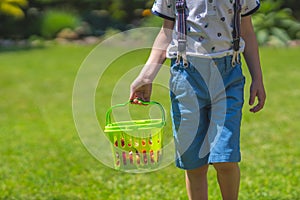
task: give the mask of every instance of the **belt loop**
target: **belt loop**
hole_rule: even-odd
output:
[[[218,62],[217,59],[211,58],[210,63],[210,68],[213,68],[218,66]]]
[[[226,66],[227,64],[226,56],[224,57],[216,58],[212,59],[214,62],[215,66],[219,67],[220,66]]]

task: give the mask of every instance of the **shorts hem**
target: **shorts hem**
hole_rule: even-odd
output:
[[[225,162],[233,163],[237,163],[241,161],[241,156],[239,152],[239,155],[210,155],[208,161],[206,162],[200,162],[200,159],[198,163],[191,164],[187,165],[183,165],[178,162],[176,162],[176,167],[185,170],[191,170],[199,168],[203,166],[212,164],[217,163],[227,163]]]
[[[216,163],[231,162],[239,162],[241,161],[241,157],[239,152],[237,156],[237,154],[233,155],[210,155],[208,162],[209,163],[211,164]]]
[[[191,170],[199,168],[206,165],[209,165],[209,163],[201,163],[203,164],[199,164],[192,166],[187,167],[176,164],[176,167],[180,169],[187,170]]]

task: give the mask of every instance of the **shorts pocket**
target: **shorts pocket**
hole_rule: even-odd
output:
[[[177,89],[178,84],[180,81],[181,73],[180,66],[179,66],[175,63],[174,65],[173,63],[173,67],[172,65],[170,69],[170,74],[171,74],[169,83],[170,91],[174,93],[176,92],[176,87]]]

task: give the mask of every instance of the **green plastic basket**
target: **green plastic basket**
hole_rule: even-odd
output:
[[[106,121],[105,132],[110,140],[113,154],[114,161],[114,165],[115,169],[119,170],[130,171],[130,170],[149,169],[157,168],[161,160],[162,156],[163,137],[162,136],[163,132],[163,128],[165,125],[165,113],[164,109],[160,103],[153,101],[148,102],[143,102],[143,104],[154,105],[159,107],[161,112],[161,118],[157,119],[135,120],[129,121],[111,122],[111,113],[113,109],[126,106],[129,102],[123,104],[119,104],[111,107],[106,113]]]

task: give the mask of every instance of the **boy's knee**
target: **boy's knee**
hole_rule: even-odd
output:
[[[238,163],[232,162],[225,162],[223,163],[214,163],[213,165],[217,172],[222,173],[230,173],[230,172],[239,170],[239,166]]]
[[[186,170],[186,174],[189,175],[195,175],[193,176],[202,175],[206,175],[208,170],[208,167],[210,166],[206,165],[204,166],[202,166],[202,167],[190,170]]]

